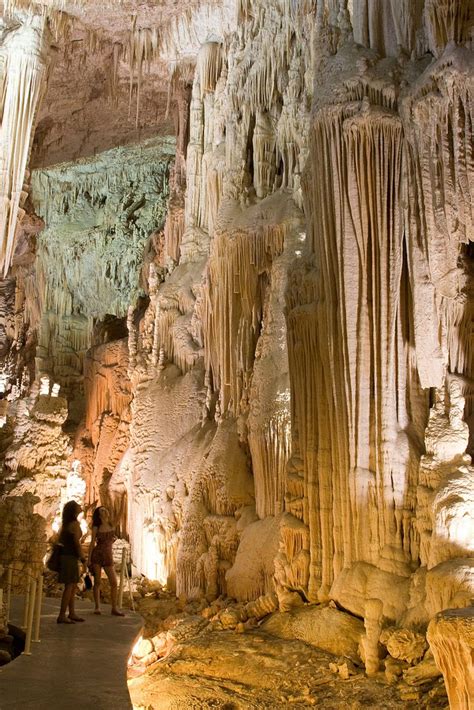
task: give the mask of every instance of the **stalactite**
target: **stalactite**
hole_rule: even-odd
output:
[[[254,171],[254,182],[256,193],[258,198],[263,198],[272,191],[274,185],[276,161],[275,156],[275,139],[268,115],[261,111],[257,111],[255,127],[253,135]]]
[[[184,205],[185,201],[187,135],[189,128],[189,108],[191,97],[187,73],[175,68],[174,74],[170,82],[170,87],[173,86],[173,97],[177,104],[176,117],[176,153],[175,164],[170,174],[170,197],[168,205],[168,211],[164,229],[166,257],[170,258],[177,264],[180,259],[180,249],[184,233],[185,219]]]
[[[203,103],[200,97],[200,90],[199,86],[196,82],[193,87],[190,103],[190,132],[189,143],[187,149],[186,169],[187,177],[187,192],[185,208],[185,222],[187,226],[200,226],[198,217],[199,213],[201,180],[201,162],[203,151]]]
[[[197,61],[197,73],[201,94],[201,99],[203,99],[206,93],[214,91],[218,80],[221,73],[223,64],[222,47],[218,42],[209,42],[201,46]]]
[[[459,1],[455,2],[451,2],[448,0],[427,0],[425,4],[425,15],[427,19],[429,47],[435,56],[439,56],[450,41],[460,45],[469,40],[469,35],[474,25],[474,10],[472,3]]]
[[[286,465],[290,454],[291,436],[289,419],[286,415],[278,416],[272,417],[272,421],[249,432],[249,444],[252,455],[252,461],[254,470],[256,494],[256,506],[258,515],[262,518],[269,515],[282,513],[285,489]]]
[[[133,85],[135,85],[136,95],[135,121],[137,128],[139,123],[139,114],[141,90],[144,66],[149,68],[151,62],[155,61],[159,58],[160,52],[159,36],[157,28],[136,28],[136,16],[133,16],[132,23],[127,50],[127,54],[125,58],[129,65],[130,77],[130,103],[129,110],[131,106]]]
[[[405,547],[415,506],[413,480],[416,470],[415,449],[399,434],[408,420],[395,391],[390,389],[394,370],[404,377],[412,366],[410,346],[402,347],[403,315],[399,293],[403,259],[399,178],[402,162],[402,133],[400,120],[386,110],[370,109],[363,103],[358,114],[355,106],[320,113],[315,122],[312,143],[313,158],[326,176],[323,180],[318,172],[308,192],[312,201],[314,249],[319,253],[318,262],[320,290],[316,297],[310,280],[297,283],[302,305],[289,311],[290,334],[294,331],[294,344],[290,349],[295,401],[301,403],[295,415],[305,466],[311,536],[310,596],[315,596],[318,583],[322,599],[328,592],[335,573],[362,558],[374,564],[388,551],[399,548],[407,561],[415,551]],[[330,537],[333,520],[351,521],[346,528],[337,526]],[[406,479],[398,481],[400,460]],[[419,397],[416,381],[412,384],[414,399]],[[322,328],[327,335],[316,339],[314,334]],[[347,186],[342,193],[337,186],[341,179]],[[367,529],[371,529],[369,546],[365,544]],[[333,479],[332,470],[345,473]],[[398,437],[398,453],[391,447]],[[305,296],[306,281],[311,290]],[[329,414],[337,411],[337,421]],[[333,565],[335,550],[340,551]]]
[[[129,306],[127,313],[127,330],[129,335],[128,338],[129,364],[129,371],[128,373],[130,377],[132,376],[134,367],[136,366],[137,343],[136,344],[137,336],[136,327],[134,321],[134,306]]]
[[[240,231],[215,236],[210,265],[210,287],[203,316],[205,324],[205,349],[208,359],[206,365],[212,369],[214,380],[220,391],[221,409],[237,412],[251,369],[260,322],[262,303],[262,281],[259,275],[271,264],[271,258],[282,253],[285,227],[265,225],[260,233]]]
[[[149,234],[163,225],[168,193],[168,168],[173,155],[174,140],[149,141],[137,147],[114,149],[93,158],[32,172],[32,197],[38,213],[42,215],[48,226],[39,236],[37,254],[37,277],[42,299],[42,315],[38,340],[37,365],[41,371],[53,373],[70,398],[78,402],[71,408],[78,417],[81,404],[85,353],[92,344],[93,325],[109,315],[125,318],[130,300],[134,301],[138,293],[142,261]],[[96,419],[100,405],[107,403],[99,395],[99,405],[90,407]],[[137,360],[131,348],[130,368]]]
[[[123,341],[114,341],[116,342],[95,348],[87,354],[84,365],[85,394],[87,399],[86,428],[91,432],[95,423],[104,411],[120,417],[130,404],[131,399],[130,384],[126,375],[128,367],[128,344]]]
[[[165,225],[165,235],[166,255],[178,263],[180,256],[180,248],[184,231],[184,209],[180,202],[176,205],[170,200],[167,217]]]
[[[361,559],[379,568],[409,575],[408,562],[419,555],[417,511],[433,505],[423,496],[434,467],[417,470],[429,402],[420,387],[441,384],[447,365],[470,377],[471,362],[468,332],[471,284],[471,259],[463,245],[472,220],[469,181],[471,119],[469,105],[470,82],[461,77],[466,57],[465,49],[450,48],[399,101],[395,87],[373,80],[370,70],[363,79],[345,81],[345,90],[353,103],[326,98],[315,116],[311,140],[312,180],[305,184],[305,207],[311,223],[310,236],[316,261],[308,258],[297,267],[288,292],[289,351],[293,406],[293,443],[303,460],[301,477],[299,467],[287,475],[287,508],[309,525],[309,597],[323,599],[343,567],[356,569]],[[438,495],[439,519],[458,514],[446,503],[447,491]],[[425,614],[437,609],[437,594],[432,590]],[[422,557],[426,559],[425,541],[435,534],[430,528],[422,540]],[[453,561],[451,593],[463,570],[455,571]],[[460,471],[450,485],[462,491]],[[338,525],[340,520],[352,520],[350,528]],[[418,478],[426,483],[419,488],[417,504],[416,495]],[[464,537],[460,547],[469,550]],[[434,155],[438,169],[432,169]]]
[[[178,309],[168,308],[160,308],[159,314],[157,314],[157,323],[158,341],[163,352],[169,360],[175,363],[180,369],[184,373],[193,368],[201,354],[200,350],[194,343],[189,331],[189,318],[182,315]]]
[[[423,12],[424,0],[402,0],[396,3],[385,3],[381,0],[353,0],[353,15],[354,37],[356,41],[367,47],[375,49],[383,56],[396,56],[399,47],[411,54],[414,50],[421,55],[425,50],[425,42],[420,42],[419,36],[423,25]]]
[[[21,26],[8,35],[2,48],[4,54],[3,75],[3,89],[1,99],[2,122],[0,132],[0,171],[2,175],[2,181],[0,197],[0,267],[5,277],[9,269],[15,244],[15,231],[21,211],[21,202],[26,196],[23,186],[36,114],[45,86],[48,64],[49,34],[45,18],[37,15],[29,15]]]
[[[472,81],[466,81],[464,72],[466,53],[463,49],[453,48],[449,53],[433,65],[416,88],[402,103],[401,110],[405,125],[408,144],[407,165],[409,171],[408,212],[408,249],[414,296],[421,306],[414,311],[417,365],[423,385],[440,387],[446,366],[445,351],[447,351],[449,368],[470,378],[474,375],[467,328],[471,306],[468,296],[472,288],[469,260],[461,257],[462,245],[468,242],[474,220],[472,189],[470,175],[474,161],[472,149]],[[421,201],[425,207],[422,221],[410,205]],[[436,172],[429,168],[434,158],[439,168]],[[433,102],[434,91],[438,99]]]
[[[300,189],[299,176],[304,160],[308,82],[303,77],[309,47],[298,45],[284,22],[296,9],[284,1],[275,7],[260,5],[254,32],[256,57],[250,50],[241,55],[237,36],[224,68],[213,64],[223,50],[217,43],[201,48],[190,106],[190,138],[187,150],[186,196],[179,259],[170,280],[187,279],[190,272],[210,257],[205,280],[200,283],[196,300],[183,309],[177,305],[177,291],[163,286],[158,290],[155,308],[155,332],[166,359],[160,377],[167,372],[166,361],[176,363],[182,371],[192,372],[199,360],[183,362],[179,333],[204,347],[196,356],[206,355],[207,382],[205,412],[218,422],[218,430],[235,415],[248,422],[248,431],[241,436],[249,443],[256,484],[258,516],[277,515],[284,509],[286,464],[290,452],[289,387],[283,373],[269,381],[267,368],[277,365],[280,374],[287,368],[283,301],[288,263],[300,246],[301,216],[287,193],[270,196],[275,190],[288,188],[296,195]],[[197,531],[207,524],[206,512],[223,516],[222,525],[232,514],[233,506],[222,487],[220,469],[201,483],[183,521],[182,542],[178,550],[177,590],[193,596],[199,592],[234,591],[245,598],[273,590],[271,561],[267,560],[263,574],[258,567],[235,587],[240,562],[221,550],[215,534],[203,540]],[[303,588],[307,581],[307,549],[299,551],[288,565],[287,577]],[[276,138],[283,146],[285,130],[292,136],[293,145],[282,169]],[[173,203],[166,240],[173,243],[174,215],[180,215]],[[242,123],[228,122],[228,109],[242,112]],[[285,71],[290,62],[298,85],[286,82]],[[286,113],[279,123],[282,112],[275,102],[280,88]],[[272,525],[272,551],[278,543],[278,526]],[[247,213],[256,192],[257,198],[269,197]],[[274,308],[280,311],[281,318],[273,317]],[[210,425],[205,419],[202,424],[203,432]]]

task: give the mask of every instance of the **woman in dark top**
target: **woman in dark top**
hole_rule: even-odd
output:
[[[85,560],[82,555],[81,544],[82,532],[77,518],[82,510],[81,506],[75,501],[70,501],[63,507],[62,518],[62,524],[59,535],[58,542],[61,546],[60,563],[58,581],[65,585],[61,601],[60,612],[56,622],[70,624],[77,622],[85,621],[75,613],[75,603],[76,587],[80,577],[79,570],[79,560],[84,564]],[[65,615],[69,609],[69,616]]]
[[[95,614],[101,614],[100,607],[100,597],[101,571],[103,567],[110,582],[112,608],[111,613],[115,616],[125,616],[117,607],[117,579],[114,566],[112,546],[116,538],[114,531],[110,523],[110,516],[106,507],[99,507],[94,510],[92,521],[92,533],[89,551],[88,566],[91,570],[94,577],[94,588]]]

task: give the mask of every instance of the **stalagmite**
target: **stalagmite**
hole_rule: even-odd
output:
[[[380,599],[369,599],[366,604],[364,623],[366,631],[366,635],[361,641],[361,647],[363,651],[363,657],[367,675],[374,675],[378,672],[380,664],[379,655],[379,641],[382,628],[383,605]]]

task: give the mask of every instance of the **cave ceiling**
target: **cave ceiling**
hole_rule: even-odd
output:
[[[170,77],[177,65],[194,61],[200,42],[221,32],[224,3],[168,0],[140,2],[97,2],[93,0],[59,0],[55,2],[24,2],[0,3],[0,12],[14,24],[16,17],[32,5],[42,6],[45,12],[56,15],[51,24],[54,36],[47,90],[39,112],[30,165],[33,169],[93,155],[114,147],[133,143],[158,135],[169,135],[174,133],[169,91]]]

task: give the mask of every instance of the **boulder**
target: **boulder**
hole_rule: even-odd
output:
[[[263,629],[271,634],[281,638],[295,638],[337,656],[344,656],[356,663],[360,663],[359,644],[365,631],[363,621],[332,607],[307,606],[284,613],[278,613],[274,615],[262,625]]]
[[[382,601],[384,618],[399,623],[408,606],[410,580],[408,576],[404,577],[399,574],[380,569],[365,562],[357,562],[350,568],[343,570],[336,579],[330,591],[330,596],[342,607],[359,616],[364,617],[367,600],[372,599],[378,599]]]

